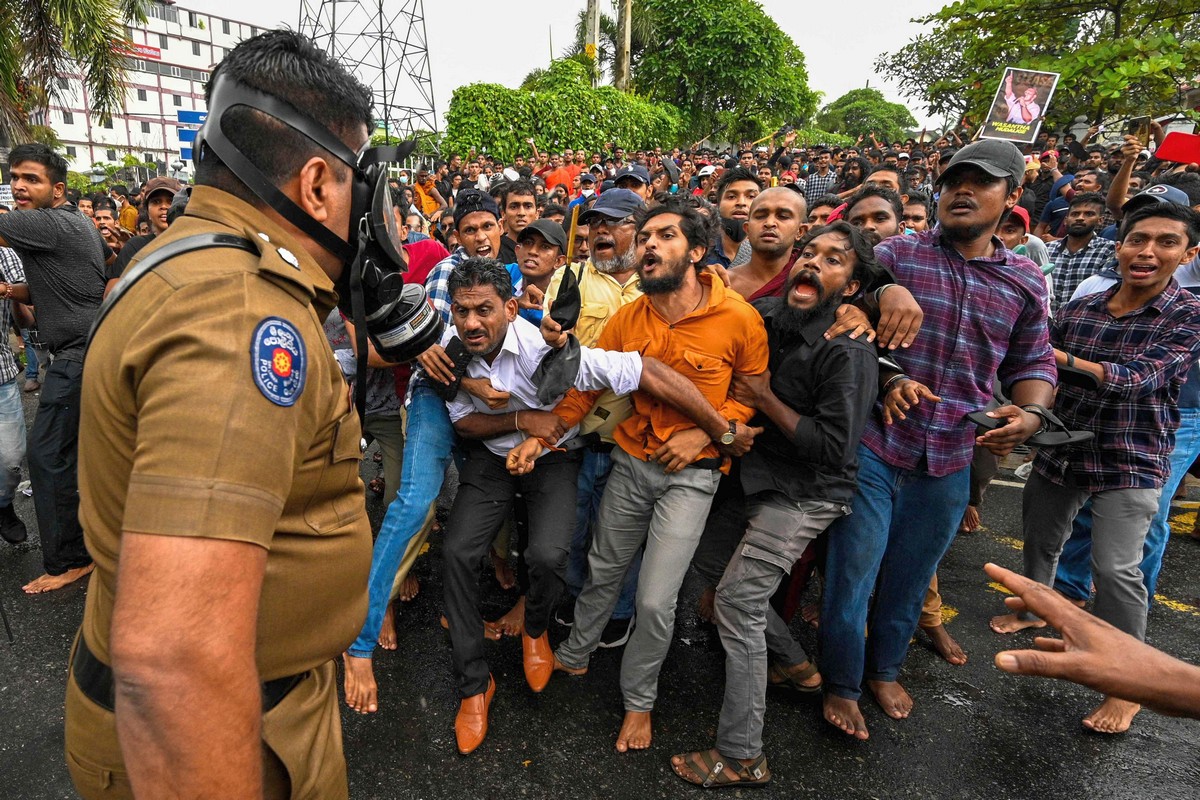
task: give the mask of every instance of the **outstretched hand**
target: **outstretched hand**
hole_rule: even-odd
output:
[[[883,401],[883,419],[885,424],[890,425],[906,419],[905,412],[910,410],[914,407],[919,406],[922,400],[932,403],[941,402],[941,398],[933,393],[928,387],[911,379],[905,378],[898,381],[888,392]]]

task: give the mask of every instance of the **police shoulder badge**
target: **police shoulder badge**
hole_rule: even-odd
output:
[[[261,321],[255,329],[251,346],[251,362],[254,382],[263,395],[274,404],[286,407],[292,406],[298,399],[304,387],[306,377],[307,359],[304,341],[295,327],[289,322],[277,317],[268,317]]]

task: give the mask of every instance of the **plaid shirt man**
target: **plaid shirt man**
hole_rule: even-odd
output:
[[[1054,288],[1052,300],[1052,310],[1056,311],[1070,301],[1075,290],[1083,280],[1099,272],[1115,259],[1115,242],[1094,235],[1085,247],[1074,253],[1070,252],[1065,238],[1052,242],[1047,246],[1050,262],[1054,264],[1052,275]]]
[[[972,463],[975,427],[964,419],[966,413],[983,408],[991,401],[993,376],[998,374],[1005,387],[1022,380],[1041,380],[1054,385],[1058,376],[1049,340],[1046,307],[1047,290],[1040,269],[1031,261],[1006,249],[997,237],[993,237],[994,255],[966,261],[943,236],[940,226],[931,231],[889,238],[876,247],[877,257],[913,295],[925,314],[921,332],[911,347],[895,351],[892,356],[912,379],[923,384],[943,400],[937,403],[922,403],[906,412],[907,420],[884,426],[878,409],[869,421],[861,441],[888,464],[901,469],[925,469],[933,478],[948,475]]]
[[[11,284],[26,283],[22,262],[15,251],[10,248],[0,248],[0,270],[4,282]],[[7,383],[15,378],[20,370],[6,334],[0,338],[0,384]],[[12,301],[6,298],[0,301],[0,331],[8,332],[12,325]]]
[[[813,172],[806,177],[803,191],[807,203],[810,204],[818,198],[831,192],[838,179],[836,171],[831,168],[826,175],[822,176],[819,172]]]
[[[1169,471],[1169,460],[1180,419],[1177,402],[1188,371],[1200,354],[1200,301],[1173,280],[1153,302],[1120,317],[1112,317],[1107,304],[1121,285],[1066,303],[1050,326],[1053,345],[1077,357],[1102,364],[1106,378],[1094,392],[1065,384],[1060,387],[1054,410],[1068,428],[1094,431],[1096,437],[1086,444],[1040,450],[1033,465],[1040,475],[1062,485],[1070,468],[1077,486],[1095,492],[1119,489],[1163,487]]]

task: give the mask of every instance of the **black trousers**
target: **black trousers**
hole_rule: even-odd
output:
[[[91,559],[84,545],[83,532],[78,518],[79,504],[77,465],[82,377],[82,363],[72,360],[56,359],[48,366],[42,385],[36,417],[28,436],[29,472],[45,568],[49,575],[60,575],[71,569],[87,566]]]
[[[582,451],[552,452],[537,460],[534,470],[523,477],[509,474],[503,459],[480,446],[471,447],[459,473],[459,488],[450,513],[444,545],[444,605],[449,625],[453,664],[460,696],[465,698],[487,691],[490,670],[484,657],[484,624],[479,609],[480,563],[512,507],[515,494],[523,494],[528,510],[529,529],[528,542],[523,553],[530,579],[525,602],[525,632],[535,639],[544,632],[565,585],[564,579],[570,540],[575,526],[577,481]]]

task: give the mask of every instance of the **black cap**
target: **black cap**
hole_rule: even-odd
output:
[[[495,200],[488,194],[475,189],[469,189],[458,192],[453,217],[456,228],[462,218],[469,214],[481,211],[489,212],[497,219],[501,218],[499,208]]]
[[[547,219],[537,219],[521,230],[517,237],[517,242],[521,243],[527,240],[532,233],[538,233],[549,243],[558,247],[564,255],[567,250],[567,241],[566,234],[561,224]]]
[[[591,209],[581,214],[579,218],[579,224],[590,224],[591,221],[600,217],[610,220],[621,220],[641,210],[645,204],[643,198],[631,190],[620,188],[613,188],[602,192]]]
[[[650,185],[651,179],[648,170],[641,165],[636,164],[628,164],[617,171],[613,178],[614,182],[618,182],[624,178],[631,177],[636,179],[645,185]]]
[[[581,183],[586,182],[591,183],[595,183],[597,177],[589,171],[580,172],[579,179]]]
[[[988,139],[981,139],[967,145],[956,152],[938,178],[939,185],[951,171],[960,165],[972,165],[995,177],[1011,177],[1017,187],[1023,182],[1025,170],[1024,157],[1016,146],[1008,141]]]

